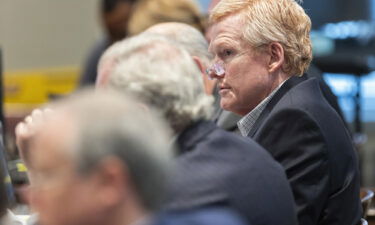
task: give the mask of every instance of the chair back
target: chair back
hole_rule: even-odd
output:
[[[374,196],[374,192],[372,190],[365,188],[361,188],[360,192],[360,196],[363,210],[362,218],[366,219],[367,213],[370,207],[372,200]]]

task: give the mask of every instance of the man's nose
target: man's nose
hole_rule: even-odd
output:
[[[218,63],[213,63],[208,69],[207,67],[206,73],[210,79],[218,79],[222,78],[225,74],[225,70],[222,64]]]

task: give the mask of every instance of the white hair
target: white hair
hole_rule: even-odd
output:
[[[143,33],[157,34],[162,35],[172,40],[177,42],[188,51],[191,56],[196,56],[200,58],[207,68],[209,62],[213,59],[212,54],[208,52],[208,45],[207,41],[201,32],[197,29],[187,24],[175,22],[171,22],[167,23],[162,23],[152,26]]]
[[[213,101],[212,97],[205,95],[202,77],[197,66],[187,51],[177,43],[164,37],[145,33],[125,40],[112,46],[103,57],[110,57],[111,54],[121,54],[117,58],[109,78],[109,87],[114,88],[123,92],[132,94],[161,111],[175,132],[180,132],[195,121],[209,118],[211,114],[212,110],[211,106]]]

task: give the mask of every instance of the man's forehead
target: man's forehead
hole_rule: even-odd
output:
[[[43,170],[44,169],[61,167],[66,165],[71,159],[69,151],[67,151],[65,142],[63,141],[67,141],[65,137],[67,133],[59,133],[54,130],[47,129],[40,132],[39,135],[35,137],[34,141],[31,146],[30,150],[33,152],[30,155],[30,164],[34,169],[39,169]]]
[[[38,148],[38,151],[48,151],[47,148],[52,148],[58,150],[64,151],[68,151],[67,147],[72,140],[73,135],[75,135],[74,122],[67,113],[63,112],[59,112],[49,118],[39,127],[37,132],[35,133],[34,144],[35,147]]]
[[[241,30],[241,29],[244,24],[244,22],[243,15],[239,13],[237,14],[231,14],[219,19],[218,21],[213,23],[212,26],[213,28],[221,30],[222,29],[229,28],[225,26],[231,25],[230,28]]]
[[[50,114],[45,116],[43,122],[42,120],[40,128],[43,132],[43,130],[59,130],[63,128],[66,128],[71,127],[72,121],[73,123],[73,117],[70,115],[73,113],[69,112],[68,108],[59,106],[54,108],[53,108],[51,113]]]
[[[212,30],[212,38],[209,46],[209,50],[212,52],[214,47],[222,42],[226,41],[230,41],[234,44],[239,44],[242,40],[243,42],[243,20],[241,20],[240,16],[236,15],[232,15],[232,16],[225,17],[225,18],[214,24],[213,23]]]

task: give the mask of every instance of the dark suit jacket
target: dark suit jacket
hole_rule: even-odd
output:
[[[181,210],[214,205],[228,206],[238,211],[249,223],[259,225],[292,225],[296,224],[295,206],[291,191],[283,169],[266,151],[252,140],[220,129],[211,122],[198,122],[178,136],[177,143],[181,151],[177,159],[175,173],[172,177],[167,198],[167,210]]]
[[[208,207],[206,208],[200,208],[192,210],[187,210],[171,212],[161,213],[158,218],[156,223],[153,223],[153,225],[252,225],[247,223],[234,211],[227,208],[221,207]]]
[[[268,150],[275,159],[283,165],[292,188],[297,205],[299,224],[304,225],[351,225],[358,224],[361,216],[361,208],[359,196],[359,176],[357,156],[348,133],[343,122],[337,113],[324,98],[319,88],[319,84],[315,78],[308,79],[304,77],[292,77],[279,89],[263,111],[248,135]]]

